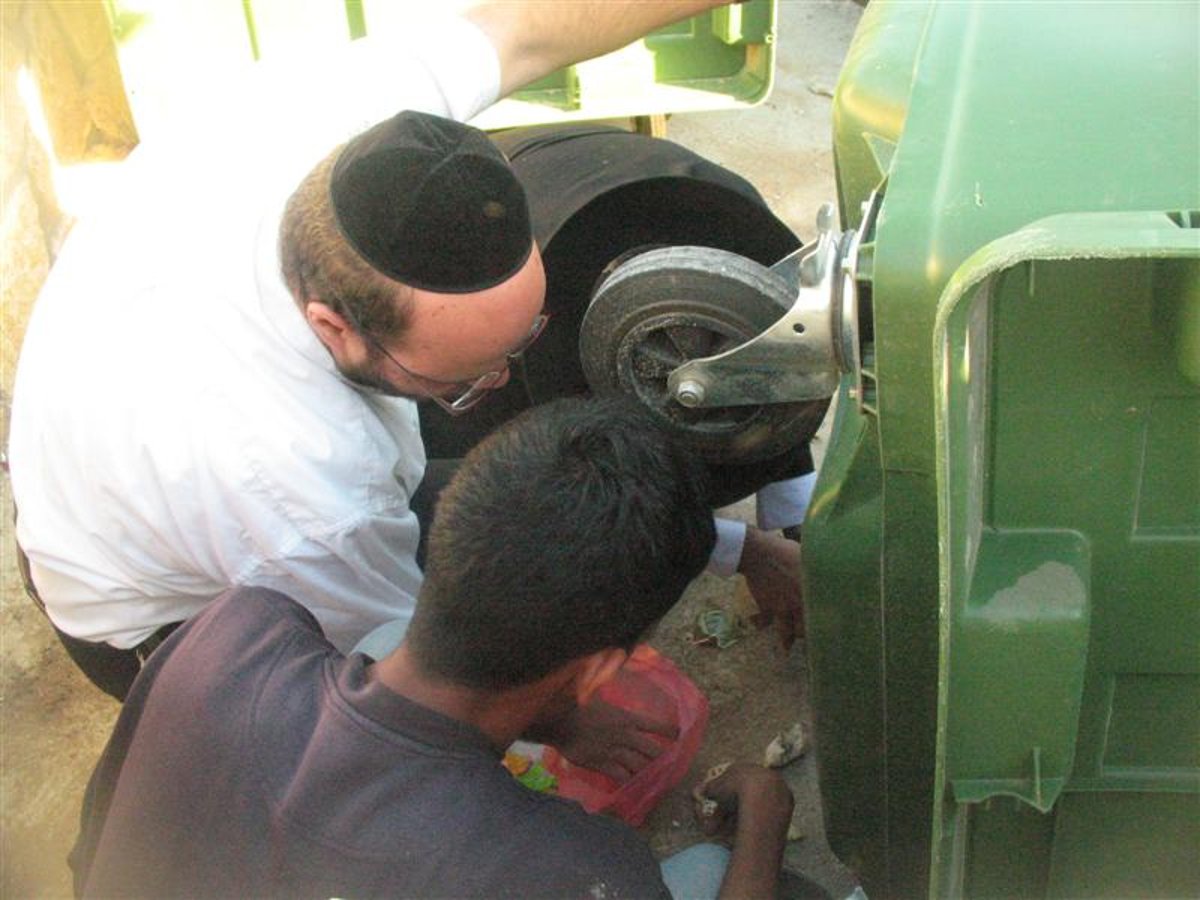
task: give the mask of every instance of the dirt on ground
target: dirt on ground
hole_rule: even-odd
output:
[[[77,833],[81,799],[89,776],[103,748],[119,710],[119,704],[95,688],[73,664],[55,638],[43,614],[25,597],[16,564],[10,529],[6,528],[0,552],[0,741],[0,805],[3,827],[0,837],[0,898],[67,897],[73,895],[66,857]],[[0,479],[0,515],[5,523],[12,522],[11,494],[7,477]]]
[[[693,583],[677,606],[659,624],[650,643],[691,678],[708,699],[710,716],[706,736],[688,774],[648,817],[642,829],[660,858],[706,838],[695,821],[691,789],[711,767],[727,762],[762,763],[769,744],[778,735],[801,723],[809,749],[799,758],[781,769],[796,799],[785,866],[808,877],[834,898],[847,897],[857,884],[853,874],[838,861],[825,840],[817,776],[817,749],[813,746],[805,648],[802,638],[786,653],[774,628],[756,629],[748,619],[756,611],[742,578],[725,579],[705,574]],[[736,642],[724,648],[696,643],[700,615],[718,609],[740,625]],[[730,517],[753,522],[753,501],[746,501],[723,512]]]

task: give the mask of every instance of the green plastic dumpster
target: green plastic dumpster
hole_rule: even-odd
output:
[[[867,7],[843,70],[833,103],[839,202],[844,227],[858,229],[856,366],[841,378],[837,416],[805,532],[806,594],[813,701],[829,841],[873,897],[1200,897],[1200,4],[1167,2],[1053,3],[876,2]]]

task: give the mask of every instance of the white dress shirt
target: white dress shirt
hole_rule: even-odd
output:
[[[262,585],[283,591],[312,610],[334,643],[346,650],[372,626],[409,612],[422,576],[413,556],[419,528],[407,502],[423,476],[424,456],[414,403],[361,392],[343,380],[288,293],[279,272],[276,232],[286,195],[315,162],[352,134],[406,107],[466,120],[497,98],[500,73],[497,55],[481,31],[453,17],[402,49],[358,40],[319,65],[262,67],[236,84],[236,94],[213,93],[179,120],[183,126],[154,146],[139,147],[125,164],[123,188],[96,218],[77,224],[44,285],[25,337],[16,384],[9,451],[20,543],[30,558],[34,581],[57,627],[83,639],[132,648],[164,624],[185,619],[230,585]]]

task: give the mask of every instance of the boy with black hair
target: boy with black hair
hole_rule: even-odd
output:
[[[139,674],[85,797],[82,832],[72,856],[78,892],[85,896],[177,896],[670,897],[649,849],[632,828],[517,784],[499,764],[505,748],[518,737],[552,732],[621,668],[628,652],[705,566],[715,537],[699,467],[631,400],[565,400],[536,408],[505,426],[472,451],[438,503],[423,588],[406,640],[386,658],[339,654],[303,606],[261,587],[234,589],[170,637]],[[793,799],[778,772],[742,765],[705,787],[721,818],[736,814],[737,836],[720,895],[767,896],[775,889]]]

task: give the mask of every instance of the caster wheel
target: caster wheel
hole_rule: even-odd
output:
[[[794,298],[785,282],[765,266],[737,254],[709,247],[671,247],[646,251],[621,264],[600,283],[591,300],[580,331],[580,358],[589,386],[597,393],[621,392],[633,396],[675,431],[685,446],[712,464],[735,465],[760,462],[808,442],[821,424],[829,400],[733,407],[689,408],[678,403],[666,387],[669,373],[686,361],[720,354],[764,332],[789,309]]]

